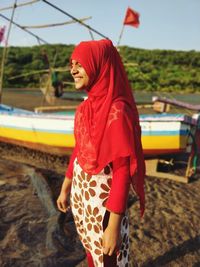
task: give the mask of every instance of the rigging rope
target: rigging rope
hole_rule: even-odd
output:
[[[88,30],[92,40],[94,40],[94,36],[91,30],[90,29]]]
[[[90,30],[94,32],[102,37],[106,39],[110,39],[93,28],[86,24],[82,22],[78,19],[71,15],[65,11],[56,6],[49,2],[45,0],[41,0],[45,3],[49,5],[55,9],[66,15],[76,21],[83,26],[84,26]]]
[[[12,20],[12,25],[13,24],[21,29],[25,31],[36,38],[38,40],[46,44],[48,44],[48,42],[46,42],[46,41],[35,34],[28,30],[23,28],[22,26],[13,21]],[[11,21],[11,20],[2,14],[0,14],[1,17],[8,21]]]

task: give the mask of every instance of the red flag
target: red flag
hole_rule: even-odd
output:
[[[0,44],[4,39],[5,31],[6,27],[4,26],[2,27],[0,27]]]
[[[125,25],[129,25],[137,28],[138,26],[139,28],[140,21],[139,23],[139,18],[140,14],[132,9],[128,7],[127,9],[125,18],[123,24]]]

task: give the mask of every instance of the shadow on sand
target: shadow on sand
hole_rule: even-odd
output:
[[[200,235],[199,235],[194,238],[187,240],[181,244],[177,246],[174,247],[162,255],[161,255],[155,259],[147,262],[142,265],[142,267],[159,267],[168,264],[173,261],[177,260],[177,259],[182,257],[189,253],[191,253],[200,250]],[[193,265],[193,267],[199,267],[200,265],[200,261]]]

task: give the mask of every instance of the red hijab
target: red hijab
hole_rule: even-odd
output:
[[[70,60],[76,60],[82,65],[89,77],[89,84],[86,90],[88,94],[88,99],[81,103],[76,113],[74,131],[75,135],[78,161],[83,170],[87,173],[92,174],[97,174],[109,163],[120,157],[130,157],[130,172],[132,185],[140,198],[141,208],[142,214],[144,210],[144,185],[145,167],[141,141],[141,130],[139,124],[139,118],[136,106],[130,86],[119,54],[110,40],[102,40],[98,41],[93,41],[81,42],[74,50]]]

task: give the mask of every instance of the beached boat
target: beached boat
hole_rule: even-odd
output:
[[[0,105],[0,141],[15,144],[49,153],[62,155],[65,154],[70,154],[74,146],[74,138],[73,134],[74,120],[74,113],[70,113],[70,112],[65,115],[61,115],[42,113],[38,114],[34,112],[28,111],[21,109],[14,108],[4,105]]]
[[[5,105],[0,105],[0,141],[11,143],[47,152],[58,154],[70,154],[74,146],[74,138],[73,134],[74,122],[74,111],[69,111],[65,114],[37,113],[20,109],[13,108]],[[194,136],[197,124],[197,120],[189,116],[181,114],[153,114],[149,115],[140,115],[140,122],[142,130],[142,142],[145,156],[151,156],[185,152],[192,143],[192,136]]]
[[[149,114],[147,115],[140,115],[140,123],[142,130],[142,142],[144,150],[146,156],[156,156],[170,154],[180,153],[184,152],[189,151],[192,143],[192,136],[194,136],[197,125],[197,119],[191,117],[184,114]]]

